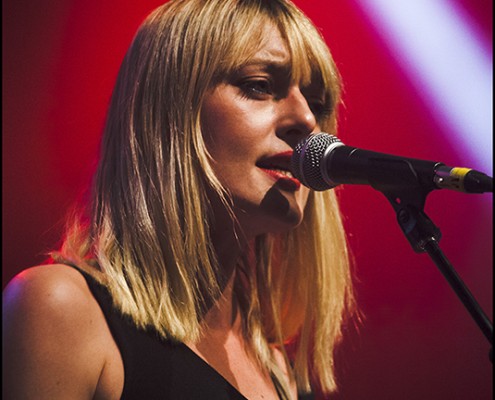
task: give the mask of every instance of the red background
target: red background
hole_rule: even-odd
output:
[[[119,64],[140,22],[161,1],[145,0],[137,1],[61,0],[50,2],[33,2],[25,0],[3,0],[3,287],[19,270],[43,262],[45,252],[53,247],[59,239],[65,210],[81,194],[92,173],[106,108]],[[492,365],[488,359],[490,345],[427,254],[415,254],[397,225],[393,210],[381,194],[369,187],[349,186],[343,190],[343,206],[356,264],[357,296],[365,318],[358,335],[351,335],[339,356],[341,391],[334,399],[492,399]],[[433,115],[407,76],[394,61],[388,49],[354,1],[300,1],[298,4],[322,30],[344,78],[346,106],[341,117],[341,135],[346,144],[367,149],[412,157],[442,161],[449,165],[465,166],[462,153]],[[448,191],[436,191],[428,197],[425,211],[442,231],[441,248],[492,321],[493,271],[492,194],[470,195]],[[488,43],[492,43],[492,2],[488,0],[456,0],[475,22]]]

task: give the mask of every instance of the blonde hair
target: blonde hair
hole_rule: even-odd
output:
[[[89,227],[73,222],[60,253],[53,252],[55,259],[97,265],[99,270],[93,272],[110,290],[115,305],[141,328],[153,327],[165,338],[180,341],[190,341],[198,337],[205,306],[220,295],[216,256],[209,235],[211,221],[207,189],[212,187],[229,210],[231,200],[214,174],[201,132],[200,115],[204,96],[219,80],[236,70],[258,50],[267,24],[275,24],[286,41],[293,65],[292,80],[306,83],[316,78],[321,80],[330,112],[319,124],[324,131],[335,134],[337,107],[340,101],[340,78],[327,46],[316,28],[291,2],[283,0],[176,0],[165,4],[152,12],[139,29],[122,63],[112,97],[103,137],[100,161],[94,182]],[[336,390],[333,360],[334,348],[340,339],[344,317],[353,304],[352,289],[346,241],[335,191],[311,192],[303,221],[297,228],[282,234],[267,234],[256,238],[255,268],[244,267],[236,284],[236,292],[241,302],[246,336],[261,364],[271,372],[282,387],[286,387],[271,356],[270,345],[277,345],[284,352],[284,342],[298,338],[293,369],[299,390],[310,390],[310,382],[315,382],[325,393]]]

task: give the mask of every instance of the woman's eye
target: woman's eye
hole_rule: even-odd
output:
[[[263,79],[250,79],[252,80],[243,81],[240,85],[242,90],[247,96],[255,98],[260,98],[263,96],[270,95],[273,93],[272,86],[269,80]]]

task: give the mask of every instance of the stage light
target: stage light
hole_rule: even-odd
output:
[[[396,60],[406,72],[420,95],[425,100],[448,134],[452,134],[452,143],[459,143],[466,150],[464,154],[467,166],[478,169],[492,176],[493,93],[492,88],[492,51],[477,32],[476,27],[462,11],[453,2],[438,0],[393,1],[385,0],[358,0],[358,3],[369,17],[371,22],[390,48]]]

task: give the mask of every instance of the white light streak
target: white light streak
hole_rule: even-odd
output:
[[[446,0],[358,0],[385,42],[391,47],[402,67],[411,78],[411,80],[446,130],[453,135],[452,142],[463,144],[457,148],[465,148],[465,166],[474,168],[493,176],[492,148],[493,122],[492,55],[490,49],[483,49],[483,41],[476,37],[475,30],[455,7]]]

